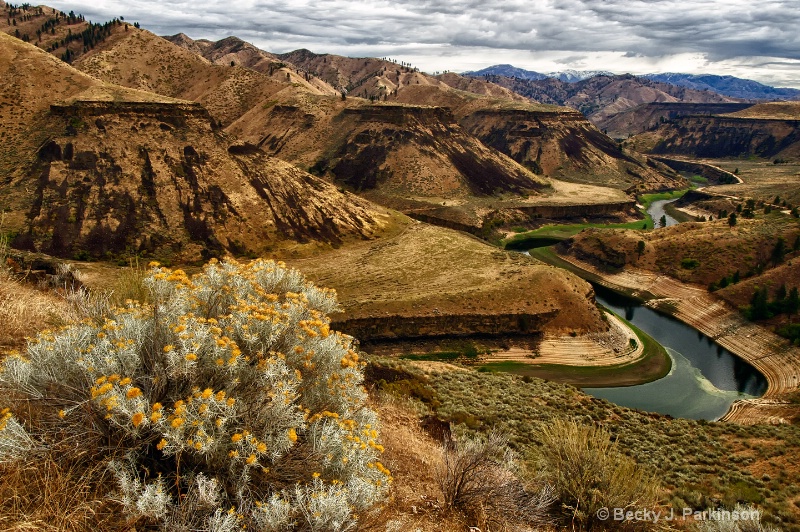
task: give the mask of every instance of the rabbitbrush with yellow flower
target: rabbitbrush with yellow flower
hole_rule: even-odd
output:
[[[120,499],[132,521],[174,528],[214,530],[347,530],[355,527],[357,516],[384,497],[392,476],[380,461],[376,414],[367,406],[362,382],[362,365],[349,337],[330,330],[327,314],[337,308],[334,292],[307,283],[300,273],[272,261],[257,260],[245,265],[228,260],[210,263],[194,277],[153,264],[145,282],[153,303],[128,302],[124,308],[111,308],[102,323],[87,321],[55,331],[44,331],[29,342],[26,351],[6,357],[0,373],[0,387],[11,400],[0,424],[0,462],[23,460],[48,449],[56,437],[76,433],[115,474],[118,486],[108,495]],[[36,404],[42,415],[24,422],[19,419],[23,404]]]

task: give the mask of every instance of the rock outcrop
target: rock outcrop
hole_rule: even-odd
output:
[[[0,59],[0,77],[3,81],[2,109],[23,94],[27,97],[12,113],[0,113],[0,122],[10,138],[0,154],[1,167],[10,169],[0,184],[0,200],[6,210],[4,229],[13,235],[12,246],[59,256],[110,258],[121,255],[142,254],[183,262],[200,260],[228,252],[236,254],[260,254],[300,245],[334,247],[349,239],[369,238],[381,229],[380,215],[373,205],[299,169],[225,135],[202,105],[105,84],[82,74],[31,45],[1,34],[4,54]]]
[[[680,118],[659,127],[653,134],[657,141],[650,151],[655,154],[669,154],[708,158],[738,157],[751,155],[767,158],[779,156],[797,156],[800,152],[800,119],[789,120],[785,119],[747,118],[728,116],[693,116]]]

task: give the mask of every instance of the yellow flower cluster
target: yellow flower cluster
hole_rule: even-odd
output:
[[[0,413],[0,431],[5,430],[8,422],[12,415],[9,408],[4,408]]]
[[[309,423],[313,423],[322,418],[326,418],[339,419],[339,414],[335,412],[323,411],[311,416],[308,420]]]
[[[319,335],[323,338],[327,338],[330,334],[330,328],[329,324],[321,319],[317,318],[312,320],[302,320],[298,321],[298,325],[308,336],[313,338]]]
[[[359,363],[359,357],[357,353],[351,349],[347,352],[346,356],[341,359],[341,368],[353,368],[358,367]]]
[[[229,458],[234,461],[242,460],[246,466],[253,466],[258,465],[258,458],[266,455],[268,448],[266,443],[257,439],[248,429],[243,431],[234,433],[230,439],[235,448],[230,450],[228,454]]]
[[[384,466],[381,462],[377,461],[369,464],[368,463],[368,467],[376,469],[386,476],[386,480],[391,483],[393,480],[390,470]],[[376,482],[380,485],[380,479]]]
[[[148,408],[147,402],[143,397],[142,390],[132,384],[132,380],[128,377],[121,377],[118,373],[107,376],[103,375],[97,378],[94,385],[90,389],[90,397],[106,410],[105,419],[115,419],[115,414],[130,420],[135,429],[148,422],[147,412]],[[66,414],[62,411],[58,415],[63,418]]]
[[[225,440],[225,424],[228,418],[233,415],[233,410],[236,400],[232,397],[228,397],[225,391],[221,390],[216,392],[211,388],[202,389],[195,387],[190,395],[184,399],[176,401],[167,417],[163,417],[163,407],[159,402],[153,405],[150,421],[161,429],[163,437],[157,446],[159,450],[172,454],[181,449],[187,449],[198,452],[207,453],[213,452],[218,442]]]

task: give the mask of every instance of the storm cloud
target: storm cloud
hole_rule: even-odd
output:
[[[502,62],[541,71],[568,68],[640,73],[671,70],[737,75],[777,85],[800,87],[800,3],[795,0],[763,0],[759,2],[732,0],[513,0],[498,2],[479,0],[398,0],[240,1],[204,0],[165,2],[154,0],[109,0],[93,2],[83,1],[50,3],[61,10],[79,12],[96,22],[121,16],[161,35],[183,32],[193,38],[218,39],[232,34],[276,54],[304,47],[316,52],[360,56],[386,56],[411,62],[426,71],[475,69]]]

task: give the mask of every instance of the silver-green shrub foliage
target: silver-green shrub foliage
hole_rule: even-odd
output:
[[[112,308],[103,323],[84,322],[55,332],[45,331],[29,342],[26,353],[6,357],[0,375],[0,387],[51,408],[51,419],[26,429],[6,410],[0,437],[0,461],[18,459],[44,445],[52,427],[98,442],[118,480],[117,496],[131,516],[161,522],[165,527],[216,530],[346,530],[354,528],[357,515],[383,499],[392,477],[381,463],[376,414],[367,407],[360,362],[349,337],[330,330],[327,314],[337,309],[334,291],[314,287],[298,272],[273,261],[257,260],[245,265],[229,260],[210,263],[194,277],[153,264],[145,282],[153,303],[127,302],[125,308]]]

